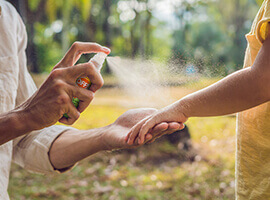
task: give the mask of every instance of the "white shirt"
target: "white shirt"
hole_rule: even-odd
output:
[[[9,3],[3,0],[0,0],[0,113],[4,113],[15,108],[15,107],[23,102],[33,94],[37,89],[30,75],[27,70],[26,60],[26,56],[25,52],[27,43],[27,36],[24,24],[21,18],[14,7]],[[62,132],[71,128],[63,126],[52,126],[39,131],[35,131],[27,135],[22,136],[6,143],[0,146],[0,200],[7,200],[9,199],[7,191],[8,185],[11,161],[13,161],[28,170],[41,173],[55,173],[56,171],[51,164],[49,158],[48,153],[52,143]]]

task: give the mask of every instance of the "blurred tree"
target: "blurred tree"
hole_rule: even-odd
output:
[[[120,24],[123,24],[121,31],[122,31],[122,35],[126,35],[128,31],[128,39],[130,43],[130,48],[129,52],[130,52],[129,56],[133,58],[137,57],[148,58],[153,54],[152,47],[153,37],[152,39],[153,26],[151,22],[153,18],[150,1],[148,0],[138,0],[134,1],[119,1],[120,19]],[[126,27],[126,29],[122,29]]]
[[[177,2],[173,3],[174,8],[174,12],[177,22],[178,22],[176,27],[174,27],[174,34],[173,32],[174,44],[172,53],[173,55],[173,59],[177,59],[180,64],[185,64],[188,58],[193,56],[191,55],[193,50],[191,45],[192,39],[190,35],[193,30],[191,29],[191,25],[192,21],[191,16],[195,14],[196,11],[197,13],[196,7],[201,6],[201,2],[199,1],[175,1]]]
[[[32,72],[36,72],[49,71],[71,44],[76,40],[97,42],[112,48],[112,55],[128,56],[129,57],[147,59],[155,59],[162,61],[167,60],[171,56],[179,61],[183,66],[191,64],[195,65],[202,71],[216,71],[216,74],[225,74],[241,66],[246,42],[244,36],[247,32],[258,8],[263,0],[187,0],[163,1],[172,5],[174,9],[174,20],[177,25],[171,28],[168,22],[159,18],[155,12],[156,5],[164,0],[133,0],[131,1],[125,0],[15,0],[10,0],[17,8],[22,16],[26,24],[29,37],[27,53],[28,57],[28,64]],[[86,61],[89,57],[85,56],[82,61]],[[105,68],[106,72],[110,71]]]
[[[47,0],[14,0],[16,1],[11,1],[21,15],[25,22],[28,33],[28,44],[27,49],[28,67],[29,65],[31,71],[35,73],[39,73],[40,72],[37,60],[37,55],[36,46],[34,42],[35,30],[34,26],[37,21],[40,21],[43,15],[43,9],[45,5],[46,1]]]
[[[35,27],[34,27],[36,22],[40,21],[43,16],[43,12],[42,12],[46,2],[45,0],[21,0],[21,2],[23,2],[25,6],[25,14],[26,26],[28,30],[28,42],[27,53],[28,65],[33,73],[40,73],[40,70],[37,59],[37,54],[36,45],[34,41],[35,35]]]
[[[257,11],[258,5],[262,1],[248,0],[232,0],[202,1],[198,0],[196,1],[182,1],[174,4],[175,10],[175,15],[178,20],[179,25],[175,30],[173,36],[174,38],[173,57],[178,60],[180,64],[192,63],[196,65],[201,71],[212,72],[212,75],[224,75],[242,67],[243,60],[246,44],[245,35],[249,30],[252,21]]]
[[[56,21],[57,17],[61,19],[63,24],[62,26],[61,37],[62,50],[64,54],[66,52],[70,45],[69,33],[70,29],[70,25],[72,21],[73,13],[75,6],[80,11],[83,21],[89,20],[88,19],[90,15],[91,5],[91,0],[56,0],[58,1],[52,0],[47,0],[46,7],[46,12],[48,16],[50,22]],[[60,17],[57,16],[60,15]]]
[[[246,46],[245,34],[249,31],[250,26],[246,26],[246,22],[251,21],[254,17],[257,8],[254,1],[248,0],[220,0],[215,2],[211,6],[212,6],[211,10],[217,25],[218,23],[221,29],[225,34],[229,35],[230,39],[233,43],[230,47],[230,51],[228,51],[228,55],[231,59],[230,64],[235,66],[234,69],[238,69],[242,67],[243,60],[244,54],[244,50]]]
[[[262,4],[264,0],[255,0],[258,5],[261,5]]]

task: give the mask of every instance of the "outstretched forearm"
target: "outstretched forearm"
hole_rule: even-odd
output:
[[[61,169],[72,166],[77,162],[83,159],[100,151],[106,150],[106,145],[103,143],[102,136],[105,133],[106,127],[102,127],[104,128],[100,128],[89,130],[69,130],[65,132],[56,139],[52,145],[49,154],[50,159],[53,166],[57,169]]]
[[[253,66],[251,67],[240,70],[230,75],[218,82],[206,88],[187,96],[176,103],[178,108],[188,117],[216,116],[229,114],[239,112],[256,106],[266,102],[270,100],[270,61],[269,57],[270,51],[270,39],[266,40],[257,57]]]
[[[206,88],[191,94],[168,106],[156,113],[149,118],[145,118],[142,122],[139,123],[130,131],[126,140],[128,144],[132,145],[137,138],[139,138],[139,143],[144,143],[146,133],[157,124],[163,122],[170,122],[175,121],[184,123],[189,117],[198,117],[217,116],[235,113],[245,110],[269,101],[270,79],[270,74],[268,69],[262,70],[262,68],[268,67],[270,70],[269,62],[265,63],[265,58],[256,62],[253,66],[236,72],[216,83]]]
[[[230,114],[242,111],[253,107],[261,104],[265,102],[269,101],[269,97],[266,92],[265,86],[260,82],[264,81],[255,79],[259,79],[256,75],[252,68],[247,68],[237,72],[206,88],[187,96],[181,100],[177,103],[180,110],[188,117],[218,116],[223,115]]]
[[[133,126],[141,120],[157,111],[154,109],[134,109],[128,111],[123,114],[113,123],[105,127],[96,129],[80,131],[74,130],[67,131],[58,137],[54,142],[50,150],[49,155],[52,165],[57,169],[61,169],[69,167],[73,165],[77,162],[89,156],[101,151],[128,148],[132,148],[140,146],[136,143],[131,147],[125,143],[125,139],[128,133]],[[173,123],[161,123],[154,128],[150,133],[151,137],[148,137],[148,140],[154,140],[164,134],[169,134],[175,131],[179,130],[183,128],[183,124]]]
[[[137,138],[142,144],[145,140],[146,133],[157,124],[163,122],[170,122],[175,121],[183,123],[186,122],[189,117],[198,117],[217,116],[235,113],[251,108],[269,101],[270,99],[270,36],[270,31],[269,36],[263,44],[252,67],[249,67],[238,71],[228,76],[216,83],[206,88],[191,94],[164,108],[150,117],[146,118],[136,125],[132,129],[128,134],[126,140],[129,145],[132,145]]]

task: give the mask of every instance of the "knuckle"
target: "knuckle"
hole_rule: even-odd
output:
[[[75,113],[77,113],[74,118],[76,120],[78,120],[80,116],[81,115],[77,112]]]
[[[94,46],[99,46],[101,45],[95,42],[92,42],[94,43],[90,43]]]
[[[72,44],[71,48],[73,49],[77,49],[79,47],[80,43],[81,42],[76,41]]]
[[[87,96],[87,99],[90,103],[92,101],[94,97],[94,93],[90,91],[89,92]]]
[[[131,141],[132,140],[134,139],[134,133],[132,132],[129,137]]]
[[[153,124],[157,124],[158,122],[158,118],[160,118],[158,115],[156,115],[154,116],[148,120],[148,123]],[[161,119],[162,119],[163,118],[161,118]]]
[[[57,103],[61,105],[64,105],[69,103],[70,101],[70,100],[68,96],[64,94],[62,94],[58,96],[57,99]]]
[[[72,125],[73,124],[79,119],[80,115],[76,112],[77,113],[74,113],[72,117],[69,121],[70,124],[68,125]]]
[[[103,85],[105,83],[101,81],[97,81],[95,84],[96,88],[96,90],[100,89]]]
[[[62,89],[66,87],[66,83],[63,81],[58,79],[58,80],[55,81],[53,87],[56,91],[62,90]]]
[[[146,130],[147,128],[147,124],[143,124],[141,130]]]
[[[88,71],[90,73],[92,73],[95,69],[95,67],[92,63],[88,62],[89,63],[85,63],[84,66],[87,72]]]
[[[100,88],[104,85],[104,81],[102,77],[101,76],[100,81],[98,85]]]
[[[50,74],[50,78],[52,79],[56,79],[57,78],[61,75],[62,71],[61,69],[57,68],[53,70]]]
[[[68,125],[72,125],[75,121],[71,119],[69,119],[66,124]]]

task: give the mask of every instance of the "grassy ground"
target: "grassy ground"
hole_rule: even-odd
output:
[[[226,117],[203,118],[191,118],[187,124],[191,133],[193,150],[189,152],[184,152],[177,147],[164,140],[142,147],[137,150],[128,151],[102,152],[86,159],[77,165],[73,170],[61,175],[45,176],[36,174],[32,174],[15,165],[12,166],[9,190],[11,199],[67,199],[122,200],[168,200],[204,200],[219,199],[225,200],[234,199],[234,188],[235,116],[224,116]],[[81,117],[74,127],[85,129],[99,127],[112,123],[118,116],[133,106],[135,100],[126,96],[124,92],[117,89],[104,89],[97,93],[96,97],[93,103],[81,116]],[[206,79],[192,84],[170,88],[172,96],[172,101],[209,84],[215,80]]]

